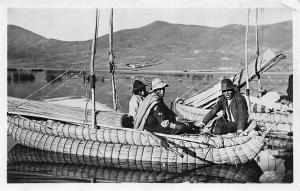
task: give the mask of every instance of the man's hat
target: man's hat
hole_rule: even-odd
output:
[[[169,85],[161,80],[160,78],[154,78],[152,81],[152,86],[151,90],[154,91],[154,90],[166,87],[170,86]]]
[[[148,85],[146,85],[142,82],[138,80],[135,80],[133,84],[133,93],[134,91],[143,90],[146,86]]]
[[[221,91],[230,90],[234,90],[235,86],[231,80],[229,79],[223,79],[221,82]]]

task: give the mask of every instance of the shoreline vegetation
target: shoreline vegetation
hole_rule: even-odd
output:
[[[239,71],[228,71],[208,70],[159,70],[151,69],[153,70],[147,69],[148,70],[140,69],[125,69],[121,68],[123,69],[117,69],[116,68],[115,73],[126,74],[201,74],[205,73],[214,74],[229,74],[233,75],[237,73]],[[52,71],[64,71],[68,69],[60,68],[32,68],[28,67],[24,68],[25,67],[15,67],[13,68],[11,67],[6,68],[9,70],[22,70],[41,71],[47,70]],[[289,75],[293,73],[292,71],[286,71],[284,72],[264,72],[264,74],[271,75]],[[109,73],[109,70],[101,69],[95,69],[95,72],[105,73]],[[78,69],[74,68],[76,69],[71,69],[70,72],[77,72],[82,71],[82,69]]]

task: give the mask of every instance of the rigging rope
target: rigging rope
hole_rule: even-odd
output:
[[[27,99],[31,97],[48,86],[54,82],[58,79],[60,78],[71,70],[76,64],[81,65],[83,64],[85,59],[86,59],[86,55],[84,58],[77,63],[75,63],[71,64],[71,67],[66,70],[61,74],[59,75],[55,78],[38,89],[24,98],[24,100],[28,100],[18,105],[16,105],[14,109],[16,109],[22,105],[29,103],[30,101],[32,101]],[[49,93],[48,95],[50,95]]]
[[[201,92],[202,92],[207,88],[213,84],[214,84],[219,80],[216,80],[212,82],[203,88],[199,90],[193,94],[189,97],[186,99],[188,99],[200,93]],[[180,97],[183,97],[184,96],[193,89],[201,83],[203,81],[200,81],[193,86]]]
[[[62,83],[58,86],[52,91],[47,94],[46,95],[41,97],[39,100],[39,101],[43,100],[43,98],[47,97],[55,91],[70,81],[72,80],[70,79],[72,79],[80,74],[82,74],[83,71],[78,72],[80,73],[75,74],[69,79]]]

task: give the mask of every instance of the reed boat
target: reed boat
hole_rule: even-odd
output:
[[[47,132],[29,130],[23,127],[27,122],[22,119],[22,123],[17,124],[9,122],[8,133],[13,137],[16,142],[29,147],[36,148],[47,151],[60,152],[62,153],[86,156],[94,156],[124,160],[140,160],[146,162],[172,162],[198,164],[235,164],[246,163],[254,158],[264,145],[264,138],[261,136],[245,136],[232,142],[230,138],[220,138],[219,142],[236,143],[232,146],[214,147],[202,142],[192,141],[173,135],[173,137],[167,140],[168,146],[162,146],[162,143],[157,143],[157,138],[150,134],[143,139],[143,132],[138,132],[135,130],[129,129],[117,130],[112,128],[97,130],[95,134],[91,133],[91,127],[86,128],[87,131],[81,131],[83,136],[74,138],[70,137],[68,131],[61,131],[61,128],[49,128],[49,124],[43,129]],[[139,141],[149,145],[149,146],[130,144],[130,141],[134,143]],[[88,136],[103,139],[100,141],[87,140]],[[53,127],[62,127],[63,123],[58,125],[55,121]],[[107,133],[114,131],[116,136],[114,137]],[[121,141],[127,142],[127,144],[111,143]],[[56,132],[59,136],[51,135],[51,131]],[[156,146],[150,146],[151,142],[157,144]],[[130,135],[138,135],[135,137],[130,137]],[[239,145],[237,141],[242,141]],[[132,138],[127,141],[128,137]],[[193,147],[185,147],[189,145]],[[203,136],[199,135],[200,139]],[[203,144],[206,147],[202,148]],[[79,135],[75,133],[74,136]]]
[[[96,121],[99,129],[94,129],[91,124],[91,112],[78,107],[65,106],[38,101],[30,101],[17,98],[8,97],[8,134],[12,136],[16,142],[29,147],[36,148],[47,151],[61,152],[67,154],[88,155],[114,158],[127,160],[127,159],[147,161],[184,163],[205,164],[209,163],[224,164],[224,163],[235,164],[244,163],[253,159],[264,145],[264,138],[256,134],[238,137],[225,135],[221,136],[204,135],[169,135],[158,133],[152,133],[123,127],[121,122],[124,114],[116,111],[97,111]]]
[[[54,178],[62,179],[67,181],[74,180],[81,182],[124,182],[141,183],[178,182],[200,182],[211,183],[220,182],[234,183],[257,182],[262,172],[260,168],[254,160],[246,164],[240,165],[206,165],[206,166],[171,163],[146,163],[139,161],[133,161],[105,160],[102,158],[93,157],[81,158],[81,156],[64,154],[55,152],[50,152],[33,149],[19,145],[16,145],[8,154],[8,175],[14,178],[19,177],[24,180],[28,176],[34,176],[36,181],[40,179],[46,182]],[[97,161],[99,164],[95,166],[92,161]]]
[[[270,105],[264,105],[256,98],[249,96],[250,107],[248,104],[249,109],[249,120],[254,119],[257,123],[258,126],[267,129],[272,129],[272,131],[281,131],[292,132],[293,118],[293,108],[280,106],[279,104]],[[201,93],[194,95],[189,98],[182,101],[175,101],[174,105],[174,109],[178,115],[183,118],[188,119],[192,121],[201,121],[205,115],[218,99],[222,95],[220,82],[209,89]],[[261,69],[257,69],[255,59],[250,63],[248,67],[248,79],[245,73],[245,69],[243,69],[238,73],[230,77],[234,84],[239,88],[245,87],[247,79],[252,80],[260,74],[266,71],[286,57],[281,52],[277,52],[271,49],[267,49],[262,52],[258,58],[258,60],[261,60]]]
[[[121,160],[133,160],[147,162],[173,162],[183,164],[236,164],[245,163],[252,160],[264,146],[264,137],[255,132],[239,137],[233,135],[215,136],[205,134],[193,135],[169,135],[157,133],[152,133],[145,130],[141,131],[133,129],[124,128],[123,122],[124,114],[116,110],[116,98],[114,82],[114,67],[112,41],[112,26],[110,32],[110,64],[111,68],[114,110],[111,110],[101,106],[102,110],[97,110],[94,97],[95,79],[93,65],[95,52],[95,43],[97,34],[97,21],[96,21],[95,34],[93,41],[91,60],[91,95],[93,103],[91,109],[73,105],[61,104],[59,99],[50,101],[35,101],[27,99],[8,97],[8,109],[7,114],[8,130],[8,134],[12,136],[16,142],[29,147],[51,152],[55,152],[86,157],[92,156],[101,157],[110,160],[114,159]],[[262,55],[270,55],[261,59],[267,63],[261,70],[264,70],[284,56],[278,53],[275,57],[269,49]],[[98,19],[98,11],[96,11],[96,20]],[[112,11],[110,24],[112,25]]]
[[[69,138],[100,142],[122,144],[127,144],[141,146],[161,146],[161,142],[165,141],[170,142],[170,147],[204,148],[221,148],[234,146],[246,143],[253,138],[251,135],[238,137],[227,137],[226,135],[220,136],[204,134],[202,135],[170,135],[159,133],[151,133],[123,127],[122,124],[122,117],[127,114],[115,111],[97,111],[96,118],[98,129],[94,129],[91,124],[91,112],[82,108],[69,106],[65,106],[51,103],[31,100],[30,101],[18,98],[8,97],[8,122],[9,130],[16,127],[20,127],[22,129],[64,138]]]

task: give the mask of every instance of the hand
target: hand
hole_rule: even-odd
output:
[[[203,122],[197,121],[193,123],[195,124],[194,125],[200,128],[201,129],[203,129],[205,125]]]
[[[211,128],[206,127],[202,129],[204,130],[200,131],[203,133],[211,133]]]
[[[178,96],[175,100],[175,104],[176,103],[182,104],[184,101],[184,99],[182,98],[178,98]]]
[[[244,135],[243,131],[242,130],[238,130],[237,132],[237,136],[239,136],[239,137]]]

